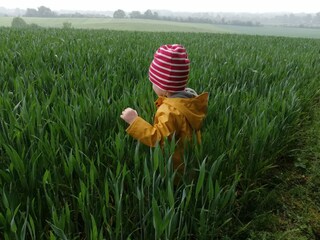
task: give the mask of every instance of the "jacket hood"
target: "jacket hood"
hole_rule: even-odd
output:
[[[169,98],[163,97],[159,97],[159,98],[156,102],[156,106],[159,107],[162,103],[167,104],[175,108],[181,112],[186,118],[189,123],[194,130],[198,130],[202,127],[202,123],[207,113],[208,103],[208,93],[201,93],[203,94],[193,97],[189,98],[184,96],[176,96]]]

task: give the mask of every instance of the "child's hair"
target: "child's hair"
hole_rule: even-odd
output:
[[[154,55],[154,59],[151,63],[149,70],[149,80],[154,84],[161,89],[166,91],[175,92],[184,91],[186,87],[189,75],[190,63],[186,50],[182,45],[176,44],[167,44],[169,45],[164,45],[159,48]]]

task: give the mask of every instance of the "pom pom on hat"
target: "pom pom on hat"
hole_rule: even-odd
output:
[[[154,59],[151,63],[149,70],[149,80],[154,84],[161,89],[166,91],[175,92],[184,91],[186,87],[189,75],[190,63],[186,50],[182,45],[176,44],[167,44],[169,45],[164,45],[159,48],[154,55]]]

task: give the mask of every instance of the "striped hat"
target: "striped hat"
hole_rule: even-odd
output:
[[[186,50],[182,45],[176,44],[168,45],[164,45],[159,48],[154,55],[154,58],[150,66],[149,71],[149,80],[158,87],[163,90],[173,92],[183,91],[185,88],[187,83],[189,72],[189,66],[190,64]]]

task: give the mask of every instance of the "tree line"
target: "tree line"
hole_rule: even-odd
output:
[[[223,24],[227,23],[223,20],[219,21],[209,18],[201,17],[181,17],[159,16],[158,12],[154,12],[149,9],[142,13],[139,11],[133,11],[127,14],[124,10],[118,9],[113,14],[113,18],[121,19],[122,18],[145,19],[163,20],[170,21],[188,22],[203,23],[213,23],[211,24],[218,23]],[[104,17],[103,15],[83,14],[79,13],[67,14],[58,14],[53,11],[49,8],[44,6],[42,6],[37,9],[28,8],[24,16],[27,17],[75,17],[79,18],[84,17]],[[255,25],[260,25],[260,23],[248,21],[242,21],[238,20],[236,21],[232,21],[228,22],[229,24],[242,25],[251,26]]]
[[[49,8],[44,6],[40,6],[40,8],[39,6],[37,11],[37,9],[27,8],[27,10],[24,16],[27,17],[58,17],[58,14],[53,11]]]
[[[320,12],[315,14],[311,14],[299,15],[293,14],[277,16],[273,18],[267,18],[265,19],[260,17],[256,19],[250,19],[242,16],[238,16],[208,15],[210,14],[205,15],[175,16],[167,16],[159,15],[158,12],[154,12],[149,9],[142,13],[139,11],[133,11],[127,14],[123,9],[119,9],[114,12],[113,13],[112,17],[117,19],[124,18],[145,19],[164,20],[168,21],[189,22],[199,23],[220,24],[238,25],[247,26],[274,25],[294,26],[305,27],[320,27]],[[85,14],[79,13],[59,14],[53,11],[49,7],[42,6],[37,9],[28,8],[24,16],[27,17],[73,17],[78,18],[85,17],[106,17],[105,15],[97,14]]]

